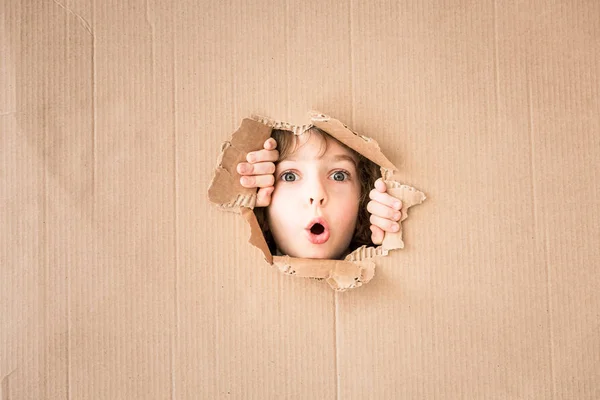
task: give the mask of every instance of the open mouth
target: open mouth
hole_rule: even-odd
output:
[[[322,244],[328,241],[330,234],[327,222],[322,218],[315,218],[307,225],[306,230],[307,234],[307,238],[311,243],[316,244]]]
[[[315,223],[310,229],[311,233],[317,235],[318,235],[322,234],[325,230],[325,229],[322,224],[318,223]]]

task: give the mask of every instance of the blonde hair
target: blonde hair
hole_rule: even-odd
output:
[[[381,175],[380,167],[378,165],[318,128],[313,127],[304,133],[310,135],[315,134],[320,136],[324,139],[334,140],[354,155],[358,161],[357,166],[358,177],[360,184],[360,192],[359,207],[356,226],[351,243],[348,250],[353,250],[363,245],[374,246],[371,240],[370,221],[370,215],[366,208],[369,201],[369,192],[374,187],[374,183]],[[291,132],[283,130],[273,130],[271,136],[276,140],[279,153],[279,159],[275,164],[287,157],[297,150],[296,146],[298,138]],[[275,254],[277,247],[268,225],[266,207],[254,208],[254,211],[266,241],[272,254]],[[321,155],[324,154],[327,148],[327,140],[323,140],[324,146],[321,150]]]

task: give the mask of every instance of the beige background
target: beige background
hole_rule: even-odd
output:
[[[595,0],[506,2],[498,1],[300,1],[272,2],[7,0],[0,4],[0,399],[433,399],[600,399],[600,223],[600,80],[600,4]],[[413,209],[404,225],[406,248],[380,260],[374,280],[358,289],[336,295],[325,283],[287,277],[265,264],[257,250],[246,243],[249,230],[239,216],[215,211],[206,198],[220,144],[253,112],[300,123],[309,109],[318,109],[343,121],[357,131],[378,140],[389,159],[400,168],[403,181],[427,193],[427,202]]]

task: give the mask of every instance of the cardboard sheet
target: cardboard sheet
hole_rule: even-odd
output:
[[[400,399],[600,400],[600,68],[600,2],[595,0],[510,2],[463,0],[342,1],[330,0],[245,1],[73,0],[1,0],[0,5],[0,399],[220,400],[245,399],[333,400]],[[347,259],[314,264],[270,255],[256,226],[253,192],[239,188],[233,171],[225,169],[272,132],[270,120],[252,114],[276,117],[283,128],[299,133],[314,123],[366,151],[363,135],[376,139],[385,159],[371,145],[372,155],[391,175],[385,177],[390,191],[400,190],[405,203],[420,202],[419,188],[428,195],[422,206],[411,208],[400,235],[386,237],[386,246],[357,248]],[[206,196],[219,163],[222,182],[209,193],[223,211]],[[337,120],[304,114],[312,109],[325,111]],[[228,154],[218,161],[224,141]],[[237,141],[228,136],[240,129]]]
[[[416,189],[392,180],[384,180],[389,194],[403,201],[402,216],[399,222],[400,230],[395,233],[385,233],[380,252],[366,253],[360,249],[353,249],[352,253],[369,254],[358,259],[351,253],[343,260],[319,260],[274,256],[270,252],[254,215],[250,210],[255,206],[257,189],[243,188],[239,182],[240,175],[236,171],[237,164],[244,161],[248,152],[260,150],[273,129],[281,129],[299,135],[314,126],[326,132],[381,167],[382,178],[386,179],[392,176],[398,170],[383,154],[379,145],[374,139],[355,133],[339,120],[316,111],[310,111],[310,123],[299,126],[255,115],[252,119],[244,119],[240,127],[222,147],[213,179],[208,190],[210,200],[222,209],[239,212],[249,224],[251,229],[249,242],[262,251],[267,262],[276,266],[282,273],[299,277],[324,279],[334,290],[341,291],[362,286],[373,278],[376,264],[368,258],[375,256],[386,255],[389,250],[402,249],[404,245],[402,238],[402,223],[408,216],[408,209],[425,201],[425,195]]]

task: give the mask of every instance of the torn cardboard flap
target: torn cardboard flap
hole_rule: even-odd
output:
[[[352,131],[340,121],[326,116],[317,112],[311,112],[311,120],[316,127],[326,132],[338,140],[388,171],[396,171],[397,169],[387,158],[381,151],[378,142],[371,138],[360,135]]]
[[[408,218],[408,209],[415,205],[421,204],[427,197],[421,192],[409,186],[400,184],[399,182],[393,181],[384,181],[386,185],[388,193],[402,202],[400,225],[400,230],[395,233],[386,232],[382,245],[385,248],[389,250],[396,249],[400,249],[404,248],[404,243],[402,239],[402,226],[401,222]]]
[[[248,223],[251,231],[249,242],[263,253],[266,261],[287,275],[324,280],[335,290],[341,291],[362,286],[373,278],[375,271],[374,258],[388,255],[389,250],[405,248],[402,238],[402,223],[408,216],[408,209],[423,202],[426,198],[424,194],[416,189],[394,180],[394,173],[398,170],[381,151],[379,144],[373,139],[355,133],[340,121],[318,112],[312,110],[309,114],[310,124],[294,125],[259,116],[244,119],[240,127],[222,147],[213,179],[209,188],[209,200],[223,210],[239,212]],[[274,128],[284,130],[300,135],[313,126],[317,127],[380,166],[389,193],[403,202],[399,233],[386,233],[382,245],[377,247],[369,247],[363,246],[354,250],[342,260],[305,259],[286,256],[272,256],[253,210],[256,203],[257,189],[244,188],[239,182],[240,176],[237,172],[237,164],[245,161],[248,152],[260,150]]]
[[[265,259],[269,264],[273,264],[273,257],[264,238],[263,234],[256,217],[252,209],[245,207],[241,208],[241,213],[244,218],[248,223],[250,227],[251,231],[249,243],[261,250],[265,257]]]
[[[358,287],[371,280],[374,275],[375,265],[371,260],[363,260],[355,262],[350,262],[343,260],[323,260],[303,259],[286,256],[274,256],[274,264],[282,273],[299,277],[323,279],[335,290],[342,291],[352,288]]]
[[[264,143],[270,136],[272,129],[269,127],[249,119],[244,119],[239,129],[233,133],[231,139],[223,144],[216,171],[208,192],[209,196],[209,200],[225,210],[237,211],[241,207],[254,208],[257,190],[243,187],[240,183],[240,176],[237,172],[237,165],[242,162],[246,161],[246,156],[249,152],[262,149]]]

